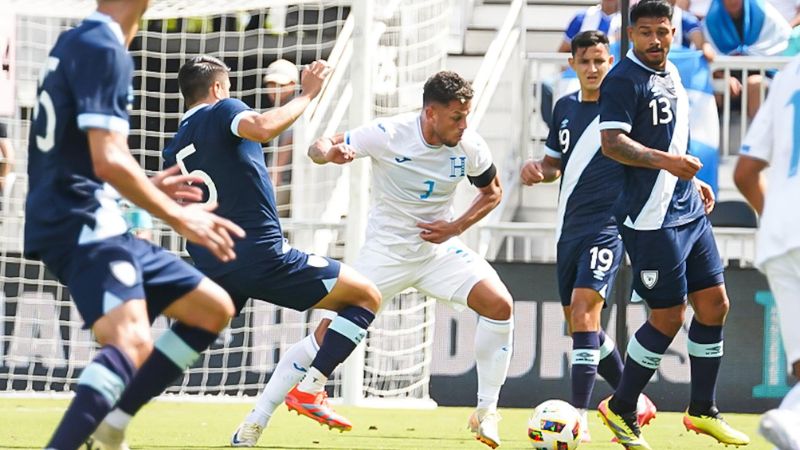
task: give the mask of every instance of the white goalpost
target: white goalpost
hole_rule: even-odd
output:
[[[288,240],[297,248],[348,260],[356,254],[363,238],[369,187],[367,166],[313,166],[304,153],[310,141],[321,135],[347,129],[374,117],[412,110],[421,106],[421,86],[429,75],[444,67],[451,0],[242,0],[219,1],[154,0],[130,49],[135,62],[134,97],[129,144],[135,157],[150,174],[161,168],[160,151],[175,132],[184,107],[177,85],[177,70],[189,58],[203,53],[219,57],[231,68],[232,94],[260,112],[275,106],[262,80],[267,66],[281,57],[300,67],[318,58],[329,59],[335,70],[323,93],[289,133],[263,147]],[[39,71],[57,36],[94,10],[94,0],[10,0],[10,6],[16,14],[12,36],[15,52],[16,104],[12,117],[0,119],[8,124],[16,151],[15,179],[0,207],[0,395],[37,395],[69,392],[96,349],[89,331],[80,329],[82,322],[66,291],[40,263],[22,258],[22,235],[26,189],[27,138]],[[334,374],[328,387],[330,395],[355,404],[433,406],[428,393],[433,336],[433,301],[410,291],[384,301],[386,307],[369,331],[363,351]],[[320,318],[317,312],[302,313],[251,300],[237,319],[167,393],[206,399],[234,399],[256,395],[267,381],[283,351],[313,330]],[[156,220],[152,232],[154,241],[186,258],[183,239]],[[157,335],[169,326],[166,319],[158,318],[153,331]]]

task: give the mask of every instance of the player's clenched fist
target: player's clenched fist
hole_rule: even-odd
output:
[[[665,168],[672,174],[684,180],[691,180],[702,167],[703,165],[697,157],[689,155],[683,155],[679,156],[675,156],[670,159],[670,164]]]
[[[314,98],[319,94],[326,79],[331,72],[331,69],[325,60],[316,60],[309,65],[302,73],[301,80],[302,93],[308,95]]]
[[[340,143],[332,146],[331,147],[326,154],[327,161],[332,163],[339,164],[343,164],[351,162],[355,157],[355,151],[353,147],[349,145],[344,143]]]
[[[543,181],[545,177],[544,172],[541,161],[528,160],[523,166],[521,170],[521,179],[522,183],[528,186],[538,183]]]

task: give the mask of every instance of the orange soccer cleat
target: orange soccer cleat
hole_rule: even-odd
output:
[[[352,423],[346,418],[335,412],[329,405],[327,401],[327,393],[323,390],[316,393],[309,393],[301,391],[296,386],[285,396],[285,402],[289,410],[297,412],[298,415],[303,415],[312,419],[318,422],[322,425],[326,425],[331,429],[337,428],[340,432],[352,430]]]

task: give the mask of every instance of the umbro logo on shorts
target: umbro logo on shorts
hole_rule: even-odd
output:
[[[657,270],[642,270],[640,273],[642,284],[648,289],[652,289],[656,284],[658,280],[659,275]]]

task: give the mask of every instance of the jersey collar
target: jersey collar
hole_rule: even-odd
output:
[[[99,11],[95,11],[84,20],[90,21],[94,21],[106,23],[122,45],[126,44],[125,43],[125,39],[120,26],[113,18],[108,15],[101,13]]]
[[[181,123],[182,122],[201,109],[210,105],[206,103],[201,103],[196,105],[186,112],[181,119]]]
[[[665,69],[664,71],[660,71],[653,69],[646,65],[637,58],[634,53],[632,48],[627,53],[626,57],[632,60],[636,64],[640,66],[648,71],[656,74],[663,75],[669,73]]]

